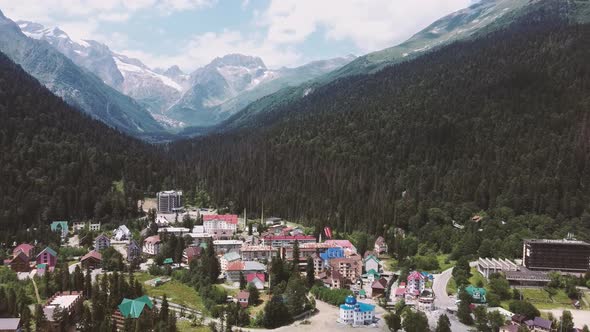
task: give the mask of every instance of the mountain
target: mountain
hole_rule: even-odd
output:
[[[108,46],[93,40],[74,40],[65,32],[57,28],[47,28],[37,23],[26,21],[17,21],[18,26],[25,35],[31,38],[46,41],[79,66],[84,68],[93,73],[110,86],[118,91],[135,99],[142,106],[148,110],[156,119],[166,123],[166,118],[161,116],[161,110],[169,107],[180,98],[186,80],[177,66],[173,74],[157,73],[137,59],[130,58],[124,55],[113,52]]]
[[[72,105],[89,114],[93,117],[123,131],[139,136],[148,136],[154,133],[160,133],[163,129],[153,118],[153,117],[132,99],[120,93],[107,85],[96,76],[79,67],[61,53],[45,42],[29,38],[23,34],[17,24],[7,18],[0,12],[0,50],[7,55],[56,94]],[[54,31],[58,39],[62,34],[58,31]]]
[[[482,235],[511,243],[507,250],[522,248],[522,237],[548,236],[563,237],[568,231],[587,237],[589,233],[590,137],[588,110],[590,103],[590,25],[573,19],[583,10],[589,14],[590,2],[545,1],[528,5],[527,12],[502,28],[474,38],[450,44],[372,74],[344,77],[319,87],[304,98],[272,106],[272,112],[255,113],[250,120],[256,127],[241,128],[173,144],[171,151],[179,166],[180,181],[191,188],[198,184],[206,187],[215,201],[254,211],[263,205],[267,213],[308,221],[317,227],[330,226],[341,231],[359,230],[369,234],[381,234],[385,227],[399,227],[415,234],[415,243],[428,243],[429,249],[447,252],[461,247],[462,234],[454,231],[450,221],[467,222],[474,214],[485,213],[496,218],[524,216],[502,230],[500,222],[482,225],[487,231],[479,233],[477,224],[472,232],[476,253]]]
[[[218,126],[218,130],[227,130],[257,124],[251,121],[259,112],[270,112],[279,107],[298,101],[326,84],[345,77],[377,72],[388,66],[411,60],[454,42],[482,37],[491,32],[503,29],[519,18],[529,13],[531,8],[538,4],[543,4],[546,0],[482,0],[466,8],[450,14],[434,22],[399,45],[358,57],[349,63],[314,80],[298,86],[278,91],[252,103],[241,112],[237,113]],[[583,22],[590,17],[585,11],[585,1],[564,1],[581,8],[572,14],[571,19],[578,22]]]
[[[322,61],[318,61],[296,68],[267,69],[261,58],[237,54],[231,54],[223,57],[214,59],[211,63],[191,73],[189,81],[191,86],[184,94],[165,114],[172,119],[194,126],[201,126],[214,125],[234,114],[253,101],[279,90],[284,87],[297,85],[338,68],[351,61],[352,57],[339,58]]]
[[[55,95],[6,56],[0,52],[0,153],[0,165],[0,237],[6,242],[5,232],[22,235],[32,225],[38,226],[52,220],[87,220],[91,218],[110,222],[135,217],[137,213],[137,202],[151,183],[156,189],[160,178],[158,169],[166,164],[161,161],[162,156],[152,146],[123,134],[79,111]],[[115,180],[121,190],[115,190]],[[42,235],[37,239],[44,239]]]

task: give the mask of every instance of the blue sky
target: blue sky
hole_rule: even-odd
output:
[[[138,58],[150,66],[164,68],[175,64],[188,71],[206,64],[216,57],[231,53],[238,53],[260,56],[269,67],[296,66],[310,61],[352,54],[361,55],[398,44],[440,17],[470,5],[471,0],[237,0],[13,0],[0,0],[0,9],[13,20],[28,20],[38,22],[50,27],[58,26],[75,39],[94,39],[106,44],[115,51]]]

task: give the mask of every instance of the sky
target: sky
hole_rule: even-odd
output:
[[[186,71],[191,71],[208,63],[216,57],[232,53],[260,56],[268,67],[273,68],[298,66],[311,61],[349,55],[361,55],[393,46],[402,42],[437,19],[469,5],[474,0],[191,0],[0,0],[0,8],[6,16],[14,20],[26,20],[40,23],[48,27],[58,26],[74,39],[91,39],[105,43],[114,51],[139,59],[151,67],[166,68],[176,64]]]

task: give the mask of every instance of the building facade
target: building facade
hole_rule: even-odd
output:
[[[530,270],[555,270],[567,272],[576,272],[583,273],[590,270],[590,244],[582,241],[560,240],[535,239],[533,240],[525,240],[523,243],[523,265]]]
[[[159,235],[155,235],[157,236],[152,236],[147,238],[144,240],[143,251],[145,254],[152,255],[154,256],[159,254],[160,253],[161,245],[161,241]]]
[[[94,246],[95,250],[100,251],[105,249],[109,247],[110,245],[110,239],[104,234],[99,234],[101,235],[97,236],[94,242]]]
[[[182,191],[175,191],[163,191],[157,193],[157,205],[159,213],[171,213],[182,207]]]
[[[346,299],[344,304],[340,305],[340,309],[339,322],[350,325],[357,326],[368,325],[373,323],[375,315],[375,306],[369,304],[358,302],[354,296],[348,296]]]

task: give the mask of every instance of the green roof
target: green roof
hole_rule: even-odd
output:
[[[372,255],[368,255],[368,256],[364,258],[364,262],[366,262],[370,260],[374,260],[378,263],[380,263],[380,261],[376,256]]]
[[[487,291],[483,288],[479,288],[472,285],[470,285],[464,289],[470,295],[471,295],[475,302],[483,303],[486,302],[486,297]]]
[[[362,288],[359,292],[359,295],[366,296],[366,291],[363,289]]]
[[[164,259],[163,263],[166,264],[173,264],[173,259],[171,258],[167,258],[165,259]]]
[[[200,247],[204,249],[208,248],[207,247],[207,243],[206,242],[202,242],[199,244],[199,248]]]
[[[153,304],[151,300],[150,300],[148,296],[144,295],[144,296],[137,298],[134,300],[124,298],[120,305],[118,307],[123,317],[128,318],[138,318],[141,314],[146,305],[151,309],[153,308]]]
[[[63,232],[63,230],[68,230],[68,222],[66,221],[53,221],[50,226],[52,231],[56,232],[58,229],[59,226]]]
[[[373,275],[379,277],[380,277],[380,273],[379,273],[373,269],[371,269],[366,273],[369,275]]]
[[[47,264],[37,264],[36,268],[39,269],[45,269],[47,268]]]

